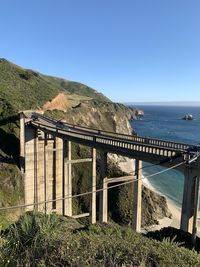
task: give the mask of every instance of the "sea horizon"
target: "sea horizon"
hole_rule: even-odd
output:
[[[123,102],[124,105],[131,106],[162,106],[169,106],[186,107],[200,107],[200,101],[165,101],[151,102],[146,101],[148,102]]]

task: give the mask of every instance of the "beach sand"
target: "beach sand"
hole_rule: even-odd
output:
[[[166,198],[167,202],[168,208],[172,215],[172,218],[165,217],[162,219],[158,219],[159,224],[157,225],[153,225],[149,227],[146,227],[140,231],[144,233],[150,231],[154,231],[159,230],[165,227],[169,227],[170,226],[175,228],[180,229],[181,215],[181,208],[177,206],[174,202],[165,196],[164,197]],[[143,185],[150,189],[151,190],[161,195],[163,195],[151,185],[149,181],[145,178],[143,180]],[[200,223],[198,220],[197,223],[197,234],[200,238]]]
[[[166,198],[169,211],[172,213],[172,218],[165,217],[162,219],[158,219],[159,224],[158,225],[154,225],[147,227],[146,226],[143,230],[142,228],[142,232],[153,231],[162,229],[162,228],[170,226],[175,228],[179,229],[180,225],[181,213],[181,208],[177,206],[169,199],[165,197]],[[147,178],[143,177],[143,185],[153,191],[158,194],[163,195],[151,185]]]

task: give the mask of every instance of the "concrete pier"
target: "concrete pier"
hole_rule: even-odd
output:
[[[181,220],[180,229],[187,232],[192,233],[193,229],[194,218],[195,208],[195,192],[197,192],[196,185],[197,185],[196,181],[197,177],[197,173],[191,168],[188,166],[186,166],[185,169],[184,174],[185,178],[184,183],[184,188],[182,204]]]
[[[63,210],[62,204],[63,202],[62,198],[63,196],[63,180],[64,175],[63,170],[64,170],[63,163],[64,165],[63,158],[63,146],[64,144],[63,139],[57,137],[55,138],[56,148],[55,146],[56,152],[55,151],[56,157],[56,164],[55,168],[56,180],[56,212],[60,214],[62,214]]]
[[[72,146],[71,141],[68,141],[67,144],[67,155],[66,157],[67,161],[65,161],[65,192],[67,197],[65,201],[65,215],[72,217],[73,213],[72,208],[72,198],[70,198],[72,195],[72,162],[71,164],[72,156]]]
[[[193,221],[192,238],[192,243],[194,246],[196,242],[197,232],[197,219],[198,215],[199,203],[199,176],[197,176],[195,180],[195,187],[194,204],[194,216]]]
[[[90,220],[92,224],[96,223],[96,150],[94,147],[92,150],[92,194],[90,208]]]
[[[140,232],[141,228],[141,216],[142,198],[142,179],[141,181],[142,175],[142,161],[136,159],[135,162],[135,166],[136,180],[138,181],[133,182],[133,199],[134,197],[133,204],[133,222],[132,226],[134,231],[139,232]]]
[[[53,202],[51,202],[49,201],[53,199],[53,184],[54,176],[54,158],[53,153],[54,141],[50,139],[49,141],[49,136],[46,136],[45,144],[46,162],[45,166],[46,170],[46,171],[44,170],[46,174],[46,190],[45,188],[46,196],[46,210],[48,213],[52,211],[53,207]]]
[[[101,151],[100,154],[100,188],[104,191],[102,191],[98,194],[100,195],[99,199],[99,221],[107,223],[108,219],[108,193],[107,174],[107,153],[103,151]]]
[[[25,171],[25,117],[23,113],[20,113],[20,168],[23,175]]]
[[[37,131],[36,129],[30,126],[26,126],[25,143],[25,171],[24,180],[25,200],[25,204],[28,205],[36,202],[36,187],[37,167],[37,147],[36,145]],[[26,207],[26,211],[34,209],[34,205],[32,205]]]
[[[37,137],[37,183],[38,199],[37,199],[39,203],[43,202],[46,200],[45,193],[45,178],[44,180],[45,172],[45,143],[44,139],[40,140]],[[45,203],[43,203],[38,205],[38,211],[46,211],[45,207]]]

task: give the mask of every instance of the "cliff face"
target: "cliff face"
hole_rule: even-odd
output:
[[[128,108],[122,104],[112,103],[113,102],[108,103],[100,101],[89,101],[79,101],[77,105],[74,107],[70,105],[70,101],[68,107],[66,107],[62,113],[61,109],[60,111],[56,110],[46,112],[51,116],[59,118],[61,117],[70,123],[84,126],[88,126],[94,128],[109,131],[122,133],[127,134],[132,134],[132,128],[129,122],[130,117],[135,117],[136,110],[132,108],[132,109]]]

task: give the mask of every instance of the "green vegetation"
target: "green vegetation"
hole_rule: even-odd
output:
[[[71,94],[78,94],[78,95],[90,97],[92,99],[94,99],[106,102],[111,102],[109,99],[102,94],[91,88],[83,84],[77,82],[65,80],[65,79],[55,77],[44,75],[41,76],[47,81],[47,82],[52,84],[58,88],[63,89],[70,93]]]
[[[165,227],[160,230],[149,232],[146,235],[147,237],[161,241],[172,240],[173,240],[174,244],[175,242],[181,244],[185,247],[190,249],[194,247],[192,246],[191,241],[191,234],[175,228],[171,227]],[[196,240],[195,250],[199,252],[200,252],[200,239],[197,235]]]
[[[5,163],[0,165],[0,185],[1,183],[0,192],[0,207],[11,206],[15,205],[19,203],[23,200],[23,184],[21,174],[19,170],[16,165],[10,164],[5,164]],[[0,212],[0,229],[5,228],[8,224],[16,219],[20,212],[19,210],[15,210],[10,213],[11,212]]]
[[[59,91],[58,89],[52,86],[42,79],[39,74],[35,73],[35,72],[23,69],[5,60],[4,59],[0,65],[0,97],[4,103],[4,105],[8,106],[9,110],[9,115],[13,115],[14,112],[18,112],[20,110],[35,108],[40,106],[50,99],[51,99],[57,95]],[[1,117],[5,116],[4,114],[0,114]]]
[[[63,266],[130,266],[151,267],[155,266],[164,267],[174,266],[179,267],[200,266],[200,256],[194,251],[188,250],[179,246],[179,244],[169,240],[162,242],[151,240],[141,235],[134,232],[129,228],[123,228],[115,224],[111,223],[107,225],[94,225],[90,226],[82,225],[76,221],[65,217],[57,216],[55,214],[47,215],[27,213],[15,224],[10,226],[0,237],[0,266],[10,267],[17,266],[26,266],[37,267],[46,266],[50,267]]]
[[[24,69],[4,59],[0,59],[0,118],[6,116],[5,111],[10,115],[21,110],[31,109],[35,109],[42,106],[43,104],[52,99],[60,92],[65,92],[68,94],[75,93],[81,95],[87,96],[91,98],[98,99],[104,101],[111,101],[101,94],[100,94],[93,89],[85,85],[79,83],[68,81],[58,78],[54,77],[46,76],[34,71]]]

